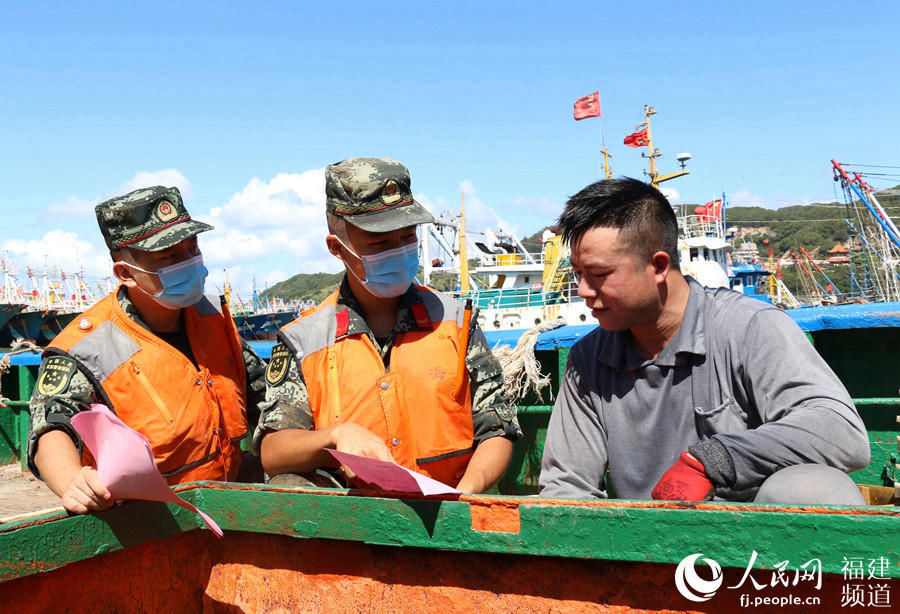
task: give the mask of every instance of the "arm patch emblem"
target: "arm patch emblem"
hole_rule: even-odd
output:
[[[57,355],[47,358],[42,365],[41,372],[37,382],[37,390],[39,394],[50,396],[62,393],[67,389],[72,378],[77,369],[75,361],[71,357]]]
[[[288,374],[291,361],[293,357],[289,349],[284,344],[278,343],[272,348],[271,357],[266,372],[266,383],[270,386],[278,386],[285,380]]]

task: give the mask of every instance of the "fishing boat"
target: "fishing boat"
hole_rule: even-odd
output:
[[[590,311],[578,293],[578,283],[569,259],[569,248],[551,226],[543,232],[539,252],[531,253],[513,233],[499,231],[473,231],[466,227],[464,194],[459,217],[442,215],[424,228],[420,249],[424,283],[429,286],[435,273],[449,273],[457,276],[459,284],[451,293],[458,298],[471,299],[478,310],[478,321],[483,330],[525,330],[551,321],[571,325],[592,322]],[[721,197],[689,211],[687,207],[675,207],[679,230],[678,247],[682,271],[709,287],[729,287],[728,254],[730,247],[725,237],[724,214],[725,194]],[[651,106],[644,106],[644,122],[637,126],[639,138],[633,146],[647,146],[649,184],[659,188],[662,183],[691,173],[684,167],[692,155],[683,152],[675,155],[682,168],[674,172],[661,174],[655,160],[663,155],[653,144],[651,118],[656,112]],[[611,178],[608,152],[603,148],[606,177]]]
[[[224,295],[241,338],[251,341],[274,340],[281,328],[297,318],[304,309],[314,306],[314,302],[301,300],[285,301],[280,298],[273,298],[261,299],[257,291],[254,278],[251,302],[247,303],[234,291],[229,282],[226,270],[224,285]]]
[[[19,284],[12,264],[7,254],[2,261],[3,284],[0,296],[0,314],[7,313],[9,317],[0,316],[0,347],[9,345],[18,340],[44,345],[50,343],[65,326],[97,300],[96,296],[89,288],[85,280],[84,270],[80,268],[74,276],[59,270],[50,275],[45,264],[43,274],[37,275],[30,267],[26,269],[30,291]],[[110,279],[106,279],[106,293],[112,291]],[[98,289],[103,290],[98,281]]]
[[[458,276],[459,284],[452,294],[458,298],[471,299],[478,310],[478,323],[485,330],[527,329],[546,321],[561,318],[568,323],[577,324],[589,321],[590,311],[577,293],[577,284],[568,259],[569,254],[560,237],[550,232],[544,234],[539,253],[530,253],[513,233],[491,231],[466,233],[464,210],[458,220],[444,216],[425,226],[426,239],[421,242],[424,283],[430,286],[434,273],[450,273]],[[432,252],[432,242],[441,249],[437,255]],[[469,246],[466,239],[473,235],[478,238]],[[470,254],[476,263],[473,267],[469,262]]]
[[[4,328],[9,320],[19,313],[26,305],[21,304],[3,302],[5,303],[0,303],[0,331]]]
[[[535,355],[551,386],[516,399],[524,436],[495,494],[469,496],[433,496],[356,490],[197,482],[176,488],[181,496],[213,517],[226,533],[217,540],[195,515],[170,504],[130,501],[98,514],[71,517],[57,509],[0,520],[0,600],[10,611],[93,610],[268,612],[272,611],[725,612],[761,611],[846,612],[860,602],[892,609],[900,598],[900,476],[897,466],[900,405],[897,395],[896,350],[900,341],[900,302],[791,310],[792,314],[852,395],[868,430],[872,462],[854,475],[868,506],[823,506],[611,500],[607,501],[535,499],[544,435],[570,347],[597,325],[580,320],[536,337]],[[462,276],[459,291],[469,297],[479,290],[504,290],[500,267],[519,268],[519,286],[541,291],[541,310],[548,308],[555,277],[544,273],[563,270],[566,258],[553,253],[553,234],[543,241],[540,262],[503,248],[506,238],[485,242],[483,272]],[[27,433],[27,399],[33,389],[38,357],[13,355],[13,370],[2,376],[2,392],[12,398],[0,450],[11,461],[20,460]],[[516,345],[522,329],[501,326],[485,326],[490,345]],[[455,266],[468,274],[464,225],[456,225]],[[532,288],[525,275],[540,275],[540,288]],[[466,279],[487,281],[465,292]],[[698,243],[696,259],[710,256]],[[452,270],[453,261],[432,266]]]
[[[38,612],[53,610],[224,611],[424,611],[739,612],[750,603],[793,603],[792,612],[846,612],[850,588],[895,605],[900,595],[899,515],[896,459],[900,401],[892,350],[900,341],[900,305],[856,305],[882,311],[867,314],[865,326],[823,315],[800,324],[852,394],[869,431],[872,463],[853,475],[871,505],[854,507],[636,501],[543,500],[535,497],[544,432],[570,346],[594,327],[586,325],[567,326],[538,336],[535,354],[552,383],[540,399],[533,391],[517,401],[525,439],[516,445],[513,461],[494,495],[432,497],[353,490],[200,482],[178,486],[178,494],[213,517],[226,533],[217,540],[196,516],[170,504],[130,501],[101,513],[75,517],[53,510],[0,520],[0,600],[9,611]],[[3,394],[15,399],[4,412],[27,420],[26,400],[34,383],[37,357],[17,355],[2,381]],[[848,561],[876,571],[875,577],[858,581],[847,575]],[[488,332],[489,343],[514,343],[520,338],[515,331]],[[28,431],[16,436],[16,422],[0,441],[24,442]],[[22,448],[6,452],[16,460]]]

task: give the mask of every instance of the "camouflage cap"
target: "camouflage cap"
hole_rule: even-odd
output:
[[[110,250],[126,247],[144,251],[156,251],[168,248],[188,238],[213,228],[207,224],[192,220],[184,205],[179,190],[175,187],[155,186],[136,190],[98,204],[95,208],[96,217],[105,241]]]
[[[352,158],[328,166],[325,171],[326,185],[326,208],[328,212],[343,218],[348,222],[369,232],[385,232],[410,226],[434,221],[432,215],[420,204],[414,200],[411,190],[409,173],[406,167],[395,160],[387,158]]]

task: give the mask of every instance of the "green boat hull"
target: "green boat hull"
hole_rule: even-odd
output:
[[[62,604],[73,612],[124,608],[145,611],[573,611],[739,611],[741,597],[818,599],[817,607],[790,611],[840,611],[847,559],[888,561],[878,581],[893,590],[900,586],[900,511],[895,508],[797,507],[609,501],[549,501],[518,497],[472,496],[440,500],[384,498],[331,489],[291,489],[257,486],[198,483],[181,488],[181,495],[211,515],[226,532],[221,541],[200,528],[199,518],[179,507],[135,501],[96,515],[71,517],[50,514],[0,526],[0,542],[7,557],[0,565],[0,601],[12,612],[50,611]],[[692,603],[675,589],[677,564],[696,552],[715,561],[723,570],[723,584],[705,604]],[[819,575],[792,586],[794,571],[813,560]],[[736,588],[752,560],[751,579],[764,586]],[[770,585],[780,568],[788,571],[788,586]]]

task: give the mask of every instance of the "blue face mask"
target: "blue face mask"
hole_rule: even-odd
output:
[[[370,255],[359,256],[338,238],[339,242],[352,254],[362,261],[367,279],[360,279],[349,266],[347,268],[365,287],[371,294],[383,298],[392,298],[404,294],[413,282],[418,271],[418,241],[397,248]]]
[[[203,262],[202,255],[198,255],[175,264],[161,268],[156,271],[149,271],[130,263],[123,263],[132,268],[151,274],[155,274],[159,276],[163,288],[158,294],[150,294],[141,289],[162,306],[171,309],[182,309],[195,304],[202,298],[204,286],[208,271]]]

